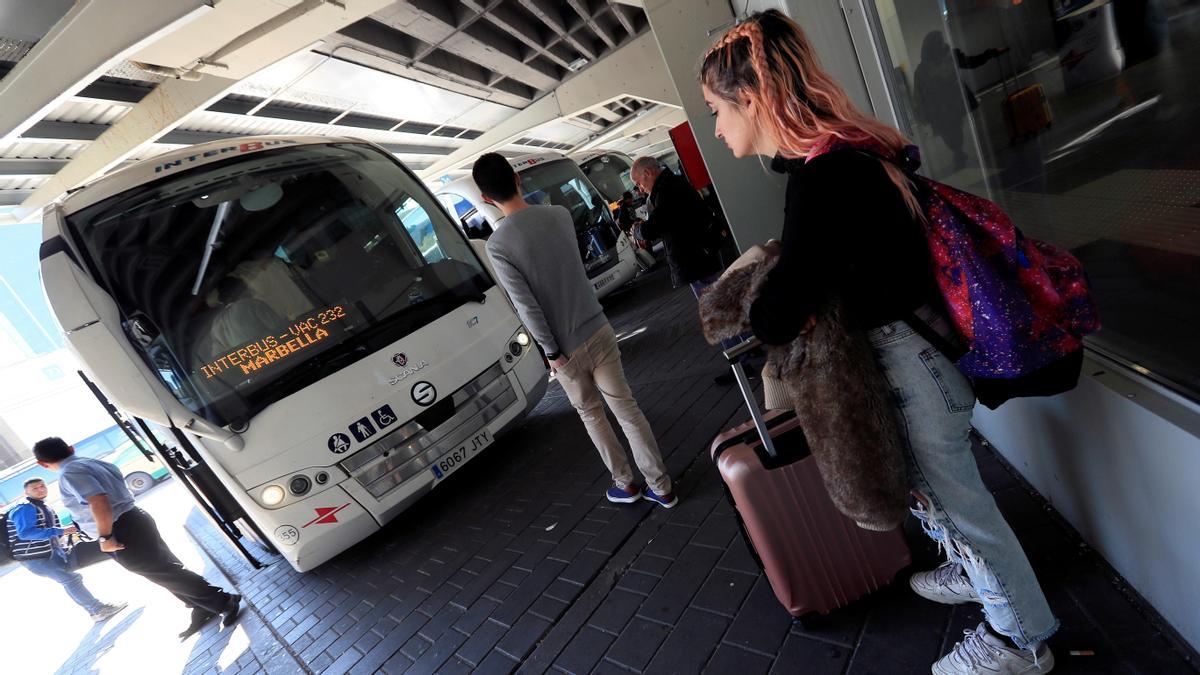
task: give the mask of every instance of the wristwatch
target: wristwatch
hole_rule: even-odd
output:
[[[562,356],[561,352],[556,351],[554,352],[549,352],[546,354],[546,358],[551,361],[554,361],[558,359]]]

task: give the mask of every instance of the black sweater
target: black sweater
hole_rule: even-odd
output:
[[[812,160],[775,158],[771,169],[788,175],[781,256],[751,308],[750,318],[754,334],[766,344],[783,345],[795,339],[810,316],[835,294],[842,298],[851,322],[861,328],[872,328],[900,319],[936,295],[923,227],[910,213],[897,187],[891,182],[880,161],[849,149],[834,151]]]
[[[687,180],[665,168],[655,181],[648,199],[650,206],[648,219],[641,226],[641,236],[649,241],[662,238],[664,244],[674,286],[678,287],[720,273],[722,266],[717,252],[719,245],[712,215],[696,191]]]

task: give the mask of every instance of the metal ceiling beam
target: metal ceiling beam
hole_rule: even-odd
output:
[[[7,176],[28,176],[51,175],[58,172],[68,161],[64,159],[22,159],[0,158],[0,175]]]
[[[141,83],[130,81],[117,81],[102,77],[89,84],[72,96],[76,98],[81,98],[101,100],[113,103],[137,103],[149,93],[153,87],[154,83]],[[1,62],[0,67],[0,80],[5,77],[14,69],[15,63]]]
[[[383,51],[368,44],[339,34],[341,40],[339,44],[313,49],[316,53],[327,55],[336,49],[344,47],[351,49],[350,53],[340,50],[335,58],[375,70],[476,98],[489,100],[499,104],[517,108],[527,105],[531,99],[527,96],[516,96],[507,92],[492,90],[477,83],[473,83],[461,78],[449,79],[433,73],[430,69],[424,69],[414,62]]]
[[[589,109],[586,112],[596,117],[602,118],[607,122],[611,123],[619,121],[622,116],[608,107],[603,105],[599,105]]]
[[[598,133],[603,131],[605,127],[599,124],[585,120],[582,116],[576,115],[564,119],[563,122],[583,129],[591,133]]]
[[[153,88],[149,86],[143,86],[137,83],[101,79],[89,85],[76,94],[77,98],[91,99],[113,103],[139,103]],[[271,103],[259,109],[253,117],[310,123],[325,124],[341,112],[332,108],[288,105],[281,103]],[[428,131],[417,129],[418,124],[403,124],[405,120],[355,113],[349,113],[338,121],[338,126],[372,130],[393,130],[403,133],[416,133],[424,135]],[[34,125],[36,133],[26,132],[21,136],[36,138],[53,138],[65,140],[93,140],[99,133],[81,132],[87,125],[72,124],[62,127],[55,127],[61,123],[43,121]],[[256,97],[228,96],[207,107],[207,111],[238,115],[245,115],[263,100]],[[4,77],[11,68],[8,64],[0,64],[0,78]],[[51,135],[49,130],[58,128],[64,130],[58,135]],[[482,132],[467,130],[475,134]],[[86,134],[80,138],[79,133]]]
[[[621,122],[613,125],[598,135],[573,149],[572,151],[579,151],[601,146],[607,143],[647,133],[660,127],[672,128],[688,120],[681,108],[673,106],[658,105],[634,113]]]
[[[617,41],[592,13],[584,0],[568,0],[568,3],[592,31],[612,49],[617,48]]]
[[[0,108],[0,143],[15,138],[71,96],[77,93],[121,60],[212,9],[207,0],[160,0],[150,3],[139,0],[81,0],[70,9],[0,83],[0,99],[5,102]]]
[[[341,29],[338,34],[393,53],[405,60],[411,61],[416,58],[421,47],[417,39],[369,16]]]
[[[41,121],[22,134],[21,139],[40,140],[93,142],[110,129],[112,125],[87,123],[52,121]],[[176,145],[187,145],[236,137],[244,134],[240,134],[187,130],[173,130],[156,139],[156,143]]]
[[[91,142],[98,139],[111,125],[70,122],[42,121],[30,128],[22,137],[23,139]],[[244,136],[248,134],[176,129],[165,134],[156,140],[155,144],[178,145],[189,145]],[[453,152],[454,147],[398,143],[381,143],[380,145],[393,154],[443,156]],[[0,174],[5,173],[9,162],[28,162],[30,167],[39,166],[35,163],[61,162],[65,164],[67,160],[8,160],[0,159]]]
[[[680,105],[678,94],[666,68],[662,55],[651,33],[644,33],[570,79],[523,110],[517,112],[473,141],[459,148],[420,173],[423,179],[432,180],[472,160],[478,155],[504,146],[527,135],[530,130],[547,123],[564,119],[625,96],[676,106]]]
[[[467,18],[456,17],[452,9],[461,6],[448,4],[441,0],[410,0],[394,4],[363,21],[375,23],[382,28],[374,33],[391,32],[414,38],[415,48],[411,56],[415,67],[429,64],[450,75],[464,77],[487,86],[493,72],[525,84],[528,88],[527,99],[532,100],[534,92],[553,88],[560,78],[521,60],[519,46],[487,22],[479,22],[480,12],[470,12]],[[377,47],[387,49],[386,45],[374,41],[366,31],[356,37]],[[522,91],[509,87],[511,93]]]
[[[15,190],[0,190],[0,206],[15,206],[20,204],[32,194],[34,190],[28,189],[19,189]]]
[[[519,0],[521,5],[559,36],[563,40],[567,42],[582,55],[591,61],[595,61],[598,55],[596,51],[575,37],[570,28],[563,19],[558,7],[545,0]]]
[[[237,80],[204,73],[198,80],[167,79],[90,144],[64,168],[43,184],[12,215],[19,220],[68,190],[90,180],[171,131],[189,115],[216,102],[236,84]],[[316,40],[381,8],[389,0],[343,0],[337,3],[328,3],[321,0],[304,0],[265,21],[236,29],[244,31],[234,36],[219,34],[205,40],[193,32],[187,48],[192,51],[199,50],[220,64],[220,71],[240,79],[305,48]],[[221,12],[222,7],[230,7],[224,19],[236,19],[243,6],[223,1],[213,12]],[[54,52],[61,53],[79,45],[59,44]],[[104,2],[106,9],[112,14],[112,3]],[[116,23],[130,19],[118,14]],[[96,19],[96,25],[103,26],[107,22]],[[143,2],[141,12],[150,6]],[[130,16],[139,14],[131,9]]]
[[[569,71],[545,60],[536,58],[541,55],[533,46],[521,43],[509,33],[501,29],[489,21],[477,20],[464,28],[461,34],[476,41],[484,47],[494,51],[486,53],[490,63],[495,63],[498,68],[510,76],[538,89],[551,89]],[[528,76],[519,76],[520,71],[526,72]],[[458,42],[451,42],[447,46],[456,46]],[[506,65],[511,61],[513,65]]]
[[[517,12],[505,5],[498,5],[486,4],[481,0],[460,0],[464,5],[473,11],[480,13],[487,21],[516,38],[520,43],[533,49],[540,55],[567,70],[572,59],[554,52],[544,45],[538,30],[528,22]]]
[[[632,11],[629,7],[614,0],[608,0],[609,7],[618,21],[630,36],[636,35],[637,30],[632,15]]]

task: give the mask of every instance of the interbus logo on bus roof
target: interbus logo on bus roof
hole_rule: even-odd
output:
[[[183,157],[155,166],[154,173],[159,173],[174,168],[181,167],[185,162],[192,163],[199,159],[204,159],[233,152],[241,153],[261,150],[273,146],[295,144],[295,141],[284,139],[276,139],[263,141],[252,141],[230,146],[212,149],[204,152]]]

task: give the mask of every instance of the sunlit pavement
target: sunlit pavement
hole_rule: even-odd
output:
[[[1,672],[29,674],[53,673],[144,674],[221,671],[226,672],[294,672],[299,668],[251,611],[244,611],[238,624],[222,631],[217,620],[182,643],[176,635],[189,623],[189,611],[168,592],[120,567],[114,562],[106,561],[81,571],[88,588],[103,602],[126,601],[130,607],[102,624],[94,624],[84,611],[72,602],[58,583],[36,576],[17,564],[0,570],[0,594],[4,604],[0,616]],[[231,584],[182,528],[184,520],[195,504],[175,480],[167,480],[137,500],[140,506],[153,515],[166,542],[188,568],[203,574],[210,582],[230,590]]]
[[[626,374],[654,429],[681,502],[669,511],[644,503],[617,507],[602,498],[609,479],[582,426],[556,384],[528,420],[379,532],[311,572],[298,574],[277,556],[260,555],[267,567],[253,569],[195,509],[181,486],[167,483],[142,500],[186,564],[228,588],[213,559],[250,600],[237,629],[222,632],[214,625],[182,645],[175,637],[189,616],[172,596],[108,562],[84,572],[92,589],[104,600],[127,599],[132,607],[97,630],[57,586],[18,569],[0,578],[4,617],[0,632],[0,674],[59,672],[139,674],[208,673],[430,674],[652,673],[904,675],[929,672],[929,664],[981,621],[979,605],[944,606],[922,600],[907,588],[907,570],[890,585],[807,627],[790,622],[742,541],[707,450],[715,434],[748,418],[737,390],[711,380],[725,369],[717,352],[699,337],[693,296],[686,288],[671,290],[662,268],[604,302],[621,344]],[[1049,640],[1059,660],[1054,673],[1155,675],[1196,672],[1197,661],[1165,630],[1122,580],[989,448],[976,444],[981,475],[1027,552],[1063,629]],[[909,522],[916,569],[937,564],[936,548]],[[25,618],[34,607],[49,618],[41,624]],[[202,542],[211,560],[195,547],[189,535]],[[52,655],[36,662],[25,653]]]

